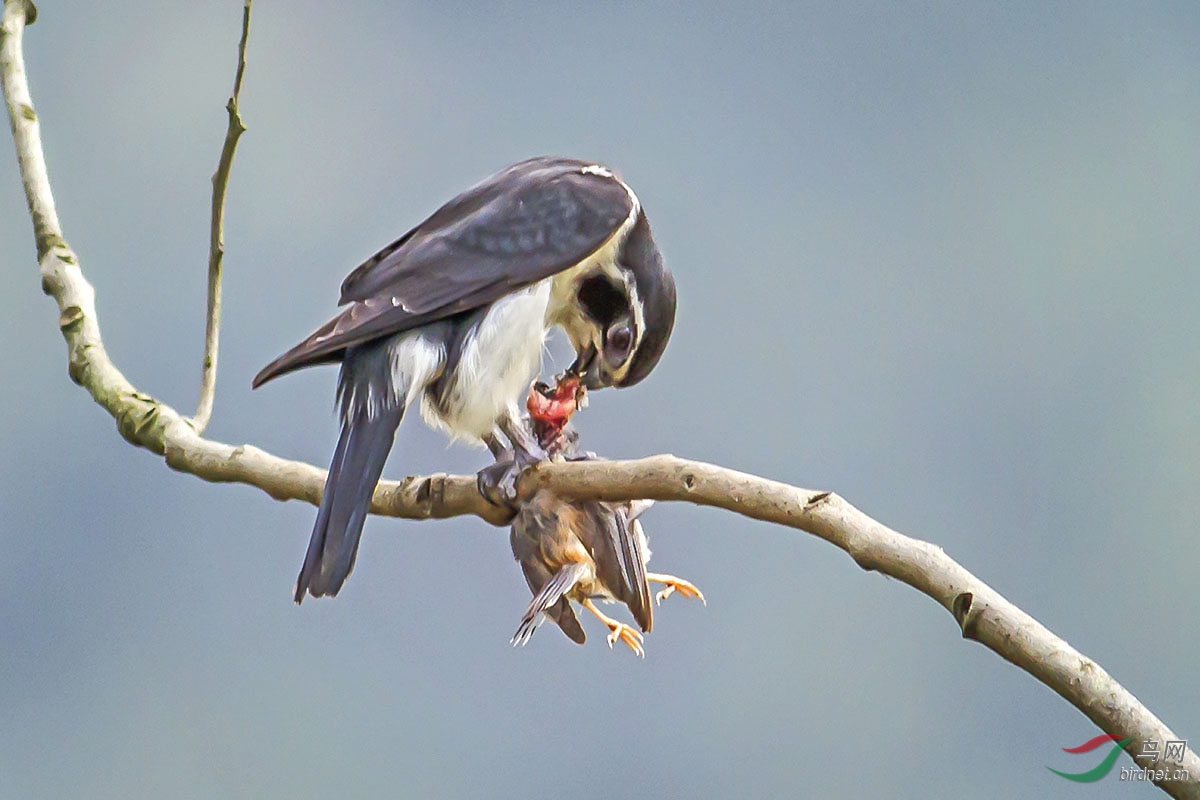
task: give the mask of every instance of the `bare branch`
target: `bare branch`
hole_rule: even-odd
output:
[[[847,552],[860,567],[899,579],[934,599],[954,616],[964,638],[976,640],[1035,677],[1084,713],[1104,731],[1133,739],[1126,749],[1131,756],[1139,752],[1144,740],[1179,740],[1174,733],[1106,671],[953,560],[939,546],[902,535],[871,518],[835,494],[804,489],[709,464],[688,461],[671,456],[656,456],[638,461],[538,465],[523,476],[520,487],[523,496],[545,486],[566,497],[620,501],[638,498],[683,501],[723,508],[751,518],[796,528],[817,536]],[[1188,782],[1157,782],[1160,787],[1175,797],[1200,798],[1200,758],[1189,748],[1182,766],[1190,771]]]
[[[964,637],[981,643],[1043,682],[1109,733],[1132,740],[1126,750],[1135,755],[1144,741],[1180,739],[1103,669],[989,587],[932,544],[904,536],[870,518],[835,494],[800,488],[712,465],[662,455],[641,460],[540,465],[523,474],[519,486],[522,498],[543,487],[572,498],[677,500],[719,507],[750,517],[807,531],[846,551],[861,567],[895,577],[933,598],[953,615]],[[68,345],[69,375],[115,418],[122,437],[163,456],[170,467],[208,480],[256,485],[275,498],[318,503],[325,473],[312,465],[282,459],[248,445],[236,447],[204,439],[190,421],[170,407],[135,389],[107,357],[100,336],[92,286],[87,282],[59,227],[21,56],[21,38],[26,18],[25,0],[6,0],[0,49],[0,72],[33,224],[44,290],[58,301],[60,328]],[[474,477],[437,475],[380,483],[371,502],[374,514],[419,518],[474,515],[499,526],[507,523],[511,515],[487,503],[476,490]],[[1179,766],[1189,771],[1188,781],[1155,781],[1164,791],[1176,798],[1200,798],[1200,758],[1189,748]]]
[[[203,433],[211,418],[214,403],[218,361],[220,316],[221,312],[221,276],[224,252],[224,220],[225,198],[233,160],[239,138],[246,128],[240,115],[238,103],[245,69],[252,0],[245,0],[234,87],[227,103],[228,126],[217,169],[213,177],[209,266],[208,273],[205,348],[200,393],[196,412],[191,421],[197,433]]]

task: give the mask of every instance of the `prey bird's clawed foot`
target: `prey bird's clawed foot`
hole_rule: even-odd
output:
[[[589,598],[584,601],[583,605],[608,627],[610,632],[606,639],[611,649],[618,639],[631,649],[635,654],[644,658],[645,654],[644,647],[644,638],[642,633],[626,624],[613,619],[602,613]]]
[[[706,606],[706,601],[702,592],[695,585],[688,581],[671,575],[652,573],[647,573],[646,577],[648,582],[664,584],[664,588],[655,595],[656,603],[661,605],[662,601],[677,592],[685,598],[700,600],[702,604]]]
[[[612,620],[609,634],[606,639],[611,650],[618,638],[625,644],[637,655],[644,658],[645,653],[643,645],[644,641],[643,634],[626,624]]]

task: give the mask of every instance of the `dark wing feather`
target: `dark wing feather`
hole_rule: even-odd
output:
[[[603,528],[608,540],[608,545],[615,557],[615,564],[605,563],[607,559],[597,559],[597,570],[607,572],[615,565],[619,574],[605,574],[601,576],[610,590],[619,600],[627,605],[643,632],[650,632],[653,622],[653,611],[645,568],[646,556],[636,527],[639,523],[630,520],[629,511],[627,505],[597,504],[604,508],[605,513],[596,516],[604,520]]]
[[[355,269],[342,284],[341,303],[346,303],[383,295],[400,298],[404,307],[415,313],[425,313],[501,285],[507,290],[527,285],[575,264],[597,250],[629,216],[633,203],[622,184],[611,175],[597,174],[588,162],[571,159],[540,157],[520,162],[486,179],[444,205],[429,218]]]
[[[613,177],[589,169],[588,161],[543,157],[521,162],[489,178],[449,202],[423,222],[354,270],[343,283],[340,303],[349,305],[343,312],[263,369],[253,380],[256,387],[281,374],[313,364],[339,360],[346,347],[404,331],[491,303],[507,294],[574,266],[603,246],[629,216],[633,202],[622,183]]]
[[[393,333],[401,332],[450,315],[415,315],[403,308],[392,304],[389,298],[371,298],[351,305],[311,334],[303,341],[278,357],[262,369],[253,380],[252,385],[255,389],[275,377],[302,367],[322,363],[340,361],[346,348]]]

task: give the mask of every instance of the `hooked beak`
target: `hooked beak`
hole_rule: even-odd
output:
[[[590,390],[597,390],[605,387],[609,384],[600,376],[598,369],[594,368],[587,371],[581,378],[581,385]]]
[[[600,360],[596,348],[593,344],[588,344],[578,355],[574,363],[567,369],[566,374],[578,377],[585,388],[590,389],[602,388],[604,384],[599,373]]]

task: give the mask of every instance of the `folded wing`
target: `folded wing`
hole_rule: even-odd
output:
[[[342,284],[340,303],[347,306],[340,314],[265,367],[253,380],[255,388],[280,375],[308,365],[340,360],[346,348],[485,306],[506,295],[574,266],[601,248],[619,229],[633,211],[635,201],[623,184],[605,169],[573,159],[542,157],[520,162],[472,187],[354,270]]]

